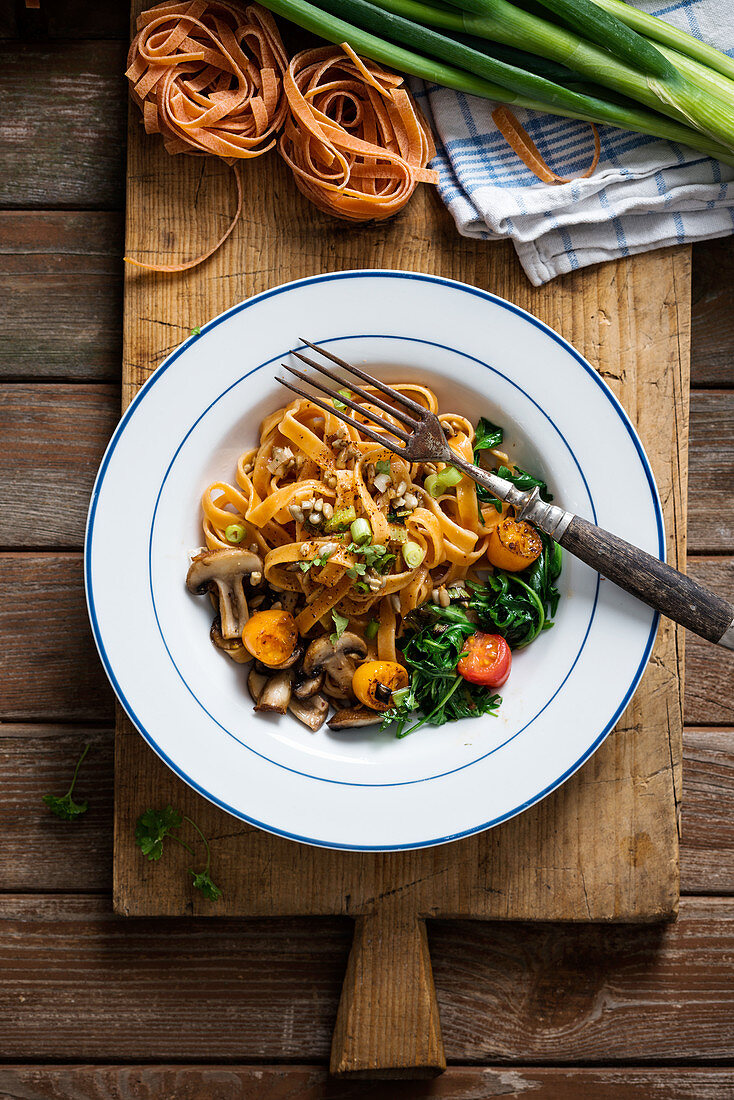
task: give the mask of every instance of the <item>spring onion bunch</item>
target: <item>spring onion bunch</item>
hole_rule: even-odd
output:
[[[272,12],[333,43],[348,42],[358,54],[408,75],[503,103],[597,123],[603,123],[680,143],[734,166],[734,60],[689,35],[619,0],[448,0],[268,0],[260,0]]]

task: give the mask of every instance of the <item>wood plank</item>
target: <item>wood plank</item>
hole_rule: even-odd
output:
[[[4,0],[0,5],[0,38],[13,38],[36,39],[49,37],[62,39],[81,38],[118,38],[127,41],[129,29],[129,18],[126,4],[91,4],[86,0],[54,0],[50,3],[42,2],[38,8],[31,9],[21,0]]]
[[[54,378],[84,381],[118,381],[121,357],[122,283],[122,216],[112,212],[0,212],[0,378]]]
[[[64,726],[7,724],[0,726],[0,790],[4,791],[0,811],[3,859],[0,869],[0,890],[11,892],[54,890],[71,892],[108,890],[111,882],[110,857],[113,777],[112,730]],[[685,728],[682,812],[681,887],[684,894],[734,894],[734,729],[730,728]],[[84,765],[79,788],[82,795],[90,798],[90,810],[77,826],[67,829],[49,817],[39,800],[44,793],[63,789],[81,744],[91,740],[93,748]]]
[[[721,725],[734,724],[734,652],[711,647],[706,641],[687,634],[684,714],[686,723],[693,725]],[[734,591],[734,559],[727,557],[713,558],[693,558],[689,560],[688,570],[691,575],[711,589],[731,599]]]
[[[83,543],[89,499],[99,463],[118,418],[119,386],[6,384],[0,387],[0,492],[7,511],[1,538],[6,546],[77,547]]]
[[[144,1049],[146,1060],[228,1061],[287,1060],[325,1060],[349,943],[351,922],[342,919],[192,920],[146,919],[130,922],[114,917],[105,898],[4,896],[0,898],[0,1047],[5,1061],[62,1059],[136,1061]],[[534,924],[442,921],[428,924],[447,1055],[454,1062],[566,1063],[577,1060],[608,1066],[620,1061],[651,1065],[668,1060],[702,1063],[734,1057],[734,901],[725,899],[683,899],[678,924],[629,926]]]
[[[82,544],[90,491],[98,463],[117,421],[120,389],[110,386],[6,385],[0,392],[0,491],[10,507],[2,538],[5,546],[72,546]],[[690,464],[691,491],[688,536],[690,552],[708,552],[734,548],[734,512],[728,487],[734,483],[734,393],[705,391],[692,393]],[[80,430],[71,436],[67,427],[73,421]],[[54,515],[53,526],[48,526],[47,515]]]
[[[2,859],[0,863],[0,892],[56,891],[75,892],[108,890],[111,884],[113,741],[111,729],[83,729],[70,726],[33,725],[29,726],[0,725],[0,834],[2,838]],[[85,743],[91,747],[82,767],[75,790],[78,797],[89,801],[88,812],[72,823],[62,822],[53,816],[41,800],[45,793],[63,794],[68,788],[77,758]]]
[[[689,551],[701,553],[730,552],[734,544],[734,501],[732,495],[734,484],[734,390],[706,390],[691,392],[690,446],[689,451],[689,477],[692,488],[689,499]]]
[[[247,1066],[226,1064],[198,1066],[167,1065],[93,1066],[0,1066],[0,1095],[3,1100],[127,1100],[160,1100],[164,1097],[192,1100],[317,1100],[407,1100],[405,1082],[342,1082],[329,1076],[326,1070],[312,1066]],[[411,1083],[409,1100],[490,1100],[497,1097],[532,1095],[533,1100],[684,1100],[731,1100],[734,1078],[731,1068],[539,1068],[513,1065],[493,1067],[452,1067],[438,1080]]]
[[[39,554],[0,554],[0,631],[9,640],[0,659],[0,667],[4,672],[4,682],[0,687],[0,718],[57,720],[67,722],[77,719],[102,720],[109,718],[112,695],[97,658],[85,609],[81,556],[73,553]],[[708,643],[687,635],[685,718],[690,725],[734,725],[734,706],[731,687],[734,670],[734,657],[722,650],[713,650]],[[691,574],[720,594],[732,593],[733,558],[692,559],[688,562]],[[49,614],[53,616],[55,641],[44,639]]]
[[[122,214],[82,211],[0,212],[0,377],[58,377],[89,381],[118,379],[121,353],[122,302]],[[727,386],[734,380],[734,322],[728,304],[734,296],[734,255],[729,240],[694,246],[691,384]],[[696,284],[706,284],[718,298],[707,317],[708,292],[695,295]],[[693,440],[706,440],[707,424],[692,429]],[[694,544],[697,539],[694,491],[691,499]],[[189,330],[182,325],[182,337]],[[717,367],[711,366],[715,355]]]
[[[734,264],[734,253],[731,237],[694,244],[693,249],[691,383],[700,386],[734,386]]]
[[[50,721],[111,720],[113,695],[94,648],[84,600],[81,554],[27,555],[4,553],[0,555],[0,635],[4,640],[0,661],[0,719],[28,721],[40,719]]]
[[[0,207],[78,207],[86,209],[120,209],[124,194],[123,164],[125,101],[121,86],[126,54],[125,42],[48,42],[43,45],[0,41],[0,70],[3,74],[3,113],[0,131],[4,157],[0,183]]]
[[[681,879],[683,887],[689,893],[714,894],[734,893],[734,729],[692,728],[684,731],[684,773],[683,822],[681,850]]]

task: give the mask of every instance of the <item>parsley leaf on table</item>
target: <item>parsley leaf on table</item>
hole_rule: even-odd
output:
[[[183,816],[169,805],[162,810],[148,809],[138,818],[135,831],[135,839],[143,854],[151,861],[156,861],[160,859],[163,853],[163,840],[171,834],[172,830],[180,828],[183,822]]]
[[[209,843],[199,827],[190,817],[182,814],[169,805],[162,809],[149,808],[140,815],[136,824],[135,839],[142,852],[150,860],[158,861],[163,853],[163,840],[169,838],[184,848],[191,856],[195,856],[195,850],[176,834],[185,821],[193,828],[204,845],[206,856],[206,866],[200,871],[189,868],[194,887],[210,900],[217,901],[222,895],[221,889],[215,885],[210,876],[211,854]]]
[[[42,800],[53,814],[60,819],[66,821],[73,821],[88,810],[88,800],[75,802],[72,795],[80,768],[91,746],[86,744],[77,762],[69,789],[62,797],[50,794],[43,795]]]

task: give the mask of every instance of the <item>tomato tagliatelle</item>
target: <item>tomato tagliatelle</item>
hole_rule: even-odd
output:
[[[334,615],[341,616],[348,629],[367,639],[369,650],[381,660],[396,661],[396,645],[405,615],[490,565],[485,555],[493,529],[509,511],[506,505],[499,512],[493,503],[479,504],[473,480],[458,474],[434,496],[423,485],[433,475],[441,476],[443,464],[409,463],[361,434],[358,425],[366,419],[357,413],[354,427],[305,399],[299,399],[264,418],[258,445],[244,452],[238,460],[234,484],[217,481],[206,489],[202,497],[204,539],[210,552],[230,548],[233,524],[239,541],[262,559],[263,585],[283,595],[278,604],[292,612],[300,636],[309,639],[334,630]],[[464,416],[439,413],[436,395],[425,386],[399,382],[393,386],[438,415],[454,452],[471,461],[474,429]],[[377,407],[355,397],[359,405],[378,413]],[[259,606],[255,592],[250,605]]]

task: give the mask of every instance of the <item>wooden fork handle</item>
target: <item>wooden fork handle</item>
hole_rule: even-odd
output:
[[[637,547],[577,516],[573,517],[558,541],[563,547],[604,576],[645,603],[707,640],[734,650],[734,608],[729,602],[683,574]]]

